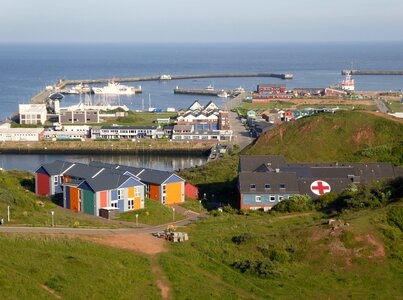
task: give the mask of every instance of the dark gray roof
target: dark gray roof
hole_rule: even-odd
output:
[[[240,156],[240,160],[239,167],[240,171],[245,172],[253,172],[263,164],[270,166],[272,168],[277,168],[281,167],[285,165],[285,161],[283,156]]]
[[[313,198],[317,198],[318,196],[313,193],[312,192],[310,188],[312,183],[317,180],[322,180],[326,182],[330,185],[331,189],[331,192],[339,193],[346,189],[352,182],[350,179],[346,178],[304,178],[298,180],[299,190],[299,194],[306,195],[308,195]]]
[[[375,180],[381,180],[388,179],[396,177],[395,170],[394,166],[390,163],[351,163],[350,165],[356,169],[356,175],[361,177],[361,183],[366,184],[364,183],[369,183]]]
[[[55,175],[59,175],[61,174],[70,167],[74,164],[74,163],[58,160],[56,160],[56,161],[42,165],[42,168],[51,176]]]
[[[92,177],[104,169],[101,167],[95,167],[80,163],[75,163],[74,166],[64,173],[64,175],[78,178],[87,179]]]
[[[108,170],[105,171],[93,178],[86,179],[85,181],[95,192],[107,190],[114,189],[118,188],[120,186],[130,178],[133,178],[130,176],[118,174],[117,174]]]
[[[158,128],[155,126],[102,126],[101,129],[116,130],[132,130],[145,129],[152,130]]]
[[[271,173],[251,173],[239,173],[240,185],[240,189],[242,193],[277,193],[288,194],[286,193],[294,194],[299,193],[299,189],[297,179],[295,173],[289,172]],[[256,186],[254,189],[251,189],[251,184]],[[270,185],[270,189],[267,189],[266,185]],[[280,185],[284,185],[284,189],[281,189]]]

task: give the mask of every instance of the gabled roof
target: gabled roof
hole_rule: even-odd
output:
[[[257,169],[263,164],[265,164],[275,169],[275,168],[279,168],[285,165],[285,161],[283,156],[246,156],[242,155],[244,156],[240,156],[240,159],[239,168],[241,172],[253,172]]]
[[[107,171],[100,174],[93,178],[86,179],[81,185],[87,183],[90,188],[95,192],[114,189],[117,189],[127,181],[132,178],[132,179],[137,181],[136,179],[131,176],[123,175],[112,172],[111,173],[108,169]],[[143,183],[137,182],[139,183],[139,185]]]
[[[90,178],[97,174],[98,174],[103,171],[103,167],[95,167],[80,163],[75,163],[72,167],[65,172],[64,175],[71,177],[86,179]]]
[[[203,107],[199,102],[197,99],[196,101],[195,101],[189,106],[188,110],[193,110],[202,109]]]
[[[45,164],[40,167],[45,170],[46,174],[47,172],[50,176],[59,175],[61,174],[69,168],[75,164],[73,163],[59,160],[53,161],[55,162]],[[39,168],[35,171],[37,172],[40,168]]]
[[[239,174],[240,191],[243,193],[279,193],[288,194],[286,193],[294,194],[299,192],[298,182],[295,173],[291,172],[284,172],[276,173],[272,172],[268,173],[248,173],[244,172]],[[255,185],[255,189],[251,189],[251,184]],[[266,185],[270,185],[270,189],[266,189]],[[282,190],[281,185],[285,185]]]

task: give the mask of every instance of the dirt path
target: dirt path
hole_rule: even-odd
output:
[[[41,285],[41,289],[42,288],[48,292],[48,293],[52,294],[55,298],[60,299],[62,299],[62,297],[56,293],[53,289],[50,288],[45,285]]]

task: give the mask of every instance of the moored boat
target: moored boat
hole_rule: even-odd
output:
[[[136,88],[124,85],[122,85],[112,81],[107,83],[109,84],[103,87],[93,87],[92,89],[95,94],[100,94],[121,95],[134,95],[136,92]],[[141,90],[141,86],[137,89]]]

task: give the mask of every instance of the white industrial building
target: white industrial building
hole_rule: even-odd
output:
[[[44,124],[46,121],[47,117],[47,113],[46,104],[19,104],[19,110],[20,124]]]
[[[44,132],[44,128],[0,128],[0,141],[2,142],[13,141],[39,141],[43,139]]]

